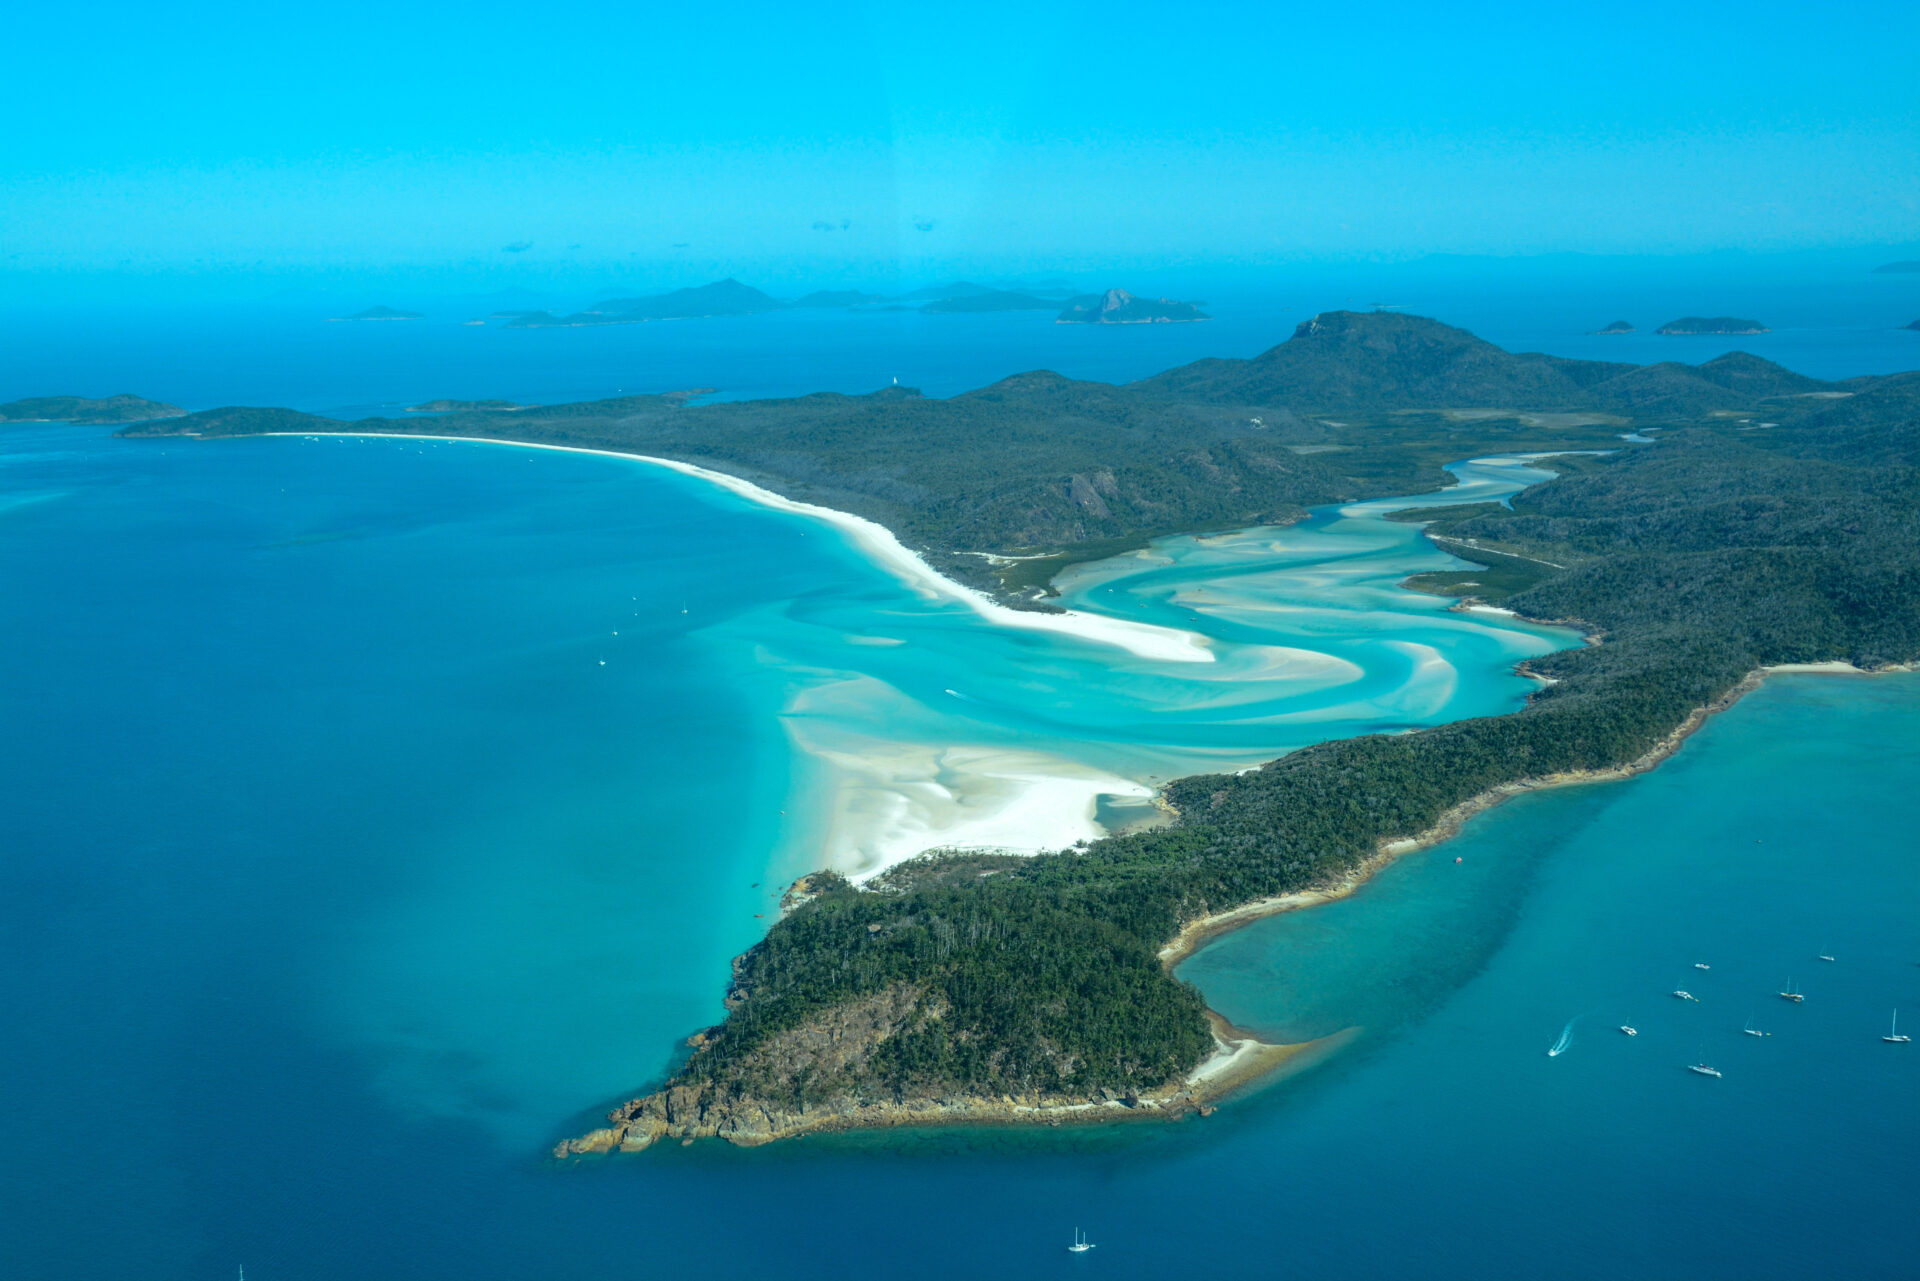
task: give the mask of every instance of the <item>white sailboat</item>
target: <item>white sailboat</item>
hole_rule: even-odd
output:
[[[1081,1253],[1094,1249],[1094,1244],[1085,1240],[1080,1228],[1076,1228],[1074,1243],[1068,1247],[1070,1252]]]
[[[1897,1034],[1897,1007],[1893,1012],[1893,1016],[1889,1034],[1882,1039],[1885,1043],[1910,1043],[1912,1039],[1909,1035]]]
[[[1619,1029],[1623,1034],[1630,1037],[1638,1035],[1636,1028],[1629,1024],[1622,1024]]]
[[[1777,994],[1783,999],[1798,1004],[1804,1000],[1803,994],[1799,993],[1791,978],[1786,989]]]
[[[1754,1029],[1751,1025],[1751,1019],[1750,1017],[1743,1029],[1746,1035],[1757,1037],[1765,1037],[1771,1034],[1761,1030]]]

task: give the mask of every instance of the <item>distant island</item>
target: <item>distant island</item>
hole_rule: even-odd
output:
[[[640,323],[657,320],[747,315],[782,309],[787,305],[759,290],[730,278],[712,284],[655,295],[609,299],[593,305],[587,311],[559,317],[548,311],[522,312],[509,321],[507,328],[547,328]]]
[[[1920,331],[1920,319],[1916,319],[1908,324],[1904,329],[1915,331]]]
[[[1920,273],[1920,260],[1904,260],[1884,264],[1874,269],[1876,274],[1913,274]]]
[[[405,311],[382,305],[377,305],[345,317],[333,317],[329,319],[335,322],[416,320],[425,318],[421,313]]]
[[[407,407],[404,412],[410,413],[431,414],[465,412],[486,412],[519,411],[538,407],[504,400],[468,400],[438,399]]]
[[[1046,299],[1034,295],[1012,291],[981,291],[930,301],[918,309],[926,314],[961,314],[1042,310],[1055,310],[1059,305],[1060,299]]]
[[[1599,335],[1624,335],[1636,332],[1634,326],[1626,320],[1617,320],[1594,332]]]
[[[1104,294],[1075,299],[1056,317],[1056,323],[1119,324],[1196,322],[1212,319],[1193,304],[1164,298],[1149,300],[1138,298],[1123,289],[1107,289]]]
[[[1659,335],[1677,336],[1734,335],[1747,336],[1771,332],[1768,328],[1757,320],[1728,317],[1709,317],[1687,316],[1668,323],[1656,331]]]
[[[98,425],[119,424],[185,417],[188,411],[179,407],[126,394],[96,399],[74,396],[58,396],[23,399],[0,406],[0,422],[65,422],[80,425]]]
[[[964,280],[926,287],[895,296],[848,289],[815,291],[788,302],[731,278],[664,294],[606,299],[572,314],[532,309],[494,312],[490,318],[517,329],[565,328],[642,323],[655,320],[742,316],[785,310],[864,309],[962,315],[1026,311],[1058,311],[1059,322],[1117,324],[1197,321],[1211,319],[1195,304],[1167,299],[1145,300],[1118,288],[1086,296],[1047,286],[999,290]],[[364,314],[349,319],[403,318]]]

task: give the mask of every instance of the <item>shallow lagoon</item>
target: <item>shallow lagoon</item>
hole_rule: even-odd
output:
[[[5,760],[12,851],[2,866],[0,1018],[19,1033],[0,1128],[12,1172],[0,1247],[27,1275],[522,1276],[563,1266],[649,1276],[665,1267],[732,1275],[909,1267],[922,1274],[1053,1269],[1080,1222],[1103,1244],[1082,1263],[1126,1272],[1281,1258],[1324,1275],[1371,1275],[1418,1241],[1435,1276],[1561,1260],[1568,1242],[1652,1275],[1712,1239],[1750,1275],[1803,1275],[1812,1253],[1861,1228],[1852,1275],[1874,1275],[1910,1243],[1889,1213],[1916,1174],[1899,1145],[1917,1096],[1897,1059],[1834,1056],[1877,1007],[1920,996],[1889,958],[1912,939],[1912,681],[1781,681],[1718,722],[1647,780],[1524,798],[1437,853],[1404,860],[1352,900],[1223,938],[1188,964],[1222,1010],[1281,1033],[1363,1022],[1360,1044],[1294,1085],[1237,1103],[1212,1122],[1091,1134],[880,1136],[809,1141],[755,1154],[701,1147],[556,1169],[540,1155],[717,1016],[725,963],[763,928],[774,884],[808,864],[780,842],[783,803],[819,794],[817,766],[789,750],[799,690],[839,689],[851,669],[898,740],[963,736],[1056,754],[1056,744],[1115,774],[1511,706],[1526,685],[1504,669],[1563,638],[1392,591],[1403,553],[1445,563],[1409,526],[1368,525],[1337,565],[1315,544],[1357,517],[1329,512],[1291,531],[1173,542],[1089,574],[1069,594],[1106,590],[1218,638],[1223,671],[1278,646],[1326,655],[1346,633],[1453,655],[1453,677],[1390,645],[1355,660],[1361,676],[1271,688],[1222,713],[1164,695],[1189,676],[1028,636],[993,637],[985,654],[947,617],[816,527],[620,462],[496,449],[355,442],[141,443],[69,429],[15,431],[7,464]],[[1720,1083],[1686,1077],[1680,1014],[1660,1006],[1698,951],[1741,993],[1792,951],[1831,947],[1860,986],[1785,1012],[1828,1039],[1773,1038],[1789,1076],[1735,1068]],[[1680,1199],[1709,1216],[1596,1247],[1580,1234]],[[1786,868],[1769,868],[1722,832],[1812,833]],[[1701,1155],[1763,1135],[1778,1159],[1729,1170]],[[952,653],[973,689],[922,672],[901,649]],[[1643,1023],[1630,1061],[1604,1036],[1617,1004]],[[1075,688],[1092,664],[1119,672],[1111,702]],[[1010,673],[1041,673],[1022,698],[975,699]],[[1178,707],[1178,732],[1114,707]],[[1772,1212],[1779,1198],[1840,1207],[1808,1218]],[[1304,591],[1271,560],[1324,566]],[[1542,1052],[1575,1013],[1573,1050],[1549,1061]],[[1826,863],[1809,890],[1809,852],[1852,856]],[[1314,986],[1319,1002],[1286,1001],[1288,985]]]

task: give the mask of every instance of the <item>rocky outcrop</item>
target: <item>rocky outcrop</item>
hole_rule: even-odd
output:
[[[1038,1093],[989,1097],[959,1093],[941,1096],[889,1096],[865,1074],[875,1050],[894,1034],[945,1012],[904,983],[829,1009],[800,1027],[771,1038],[754,1051],[747,1075],[758,1075],[764,1087],[755,1093],[724,1093],[708,1081],[682,1075],[676,1083],[618,1106],[607,1115],[608,1125],[555,1145],[555,1158],[643,1150],[664,1139],[720,1138],[739,1146],[755,1146],[811,1132],[935,1125],[1061,1125],[1213,1114],[1213,1100],[1290,1062],[1302,1065],[1312,1057],[1304,1052],[1333,1045],[1334,1040],[1293,1045],[1268,1045],[1209,1011],[1216,1052],[1188,1076],[1153,1090],[1102,1088],[1077,1096]],[[707,1045],[706,1033],[689,1038],[697,1056]],[[814,1102],[795,1103],[803,1082]],[[820,1081],[834,1083],[821,1100]]]
[[[1193,304],[1164,298],[1152,300],[1138,298],[1121,289],[1109,289],[1103,294],[1074,300],[1057,318],[1057,323],[1108,324],[1162,323],[1202,321],[1211,318]]]
[[[1069,498],[1073,503],[1099,518],[1110,518],[1111,512],[1103,498],[1096,482],[1081,474],[1075,474],[1070,477],[1068,488]],[[1111,473],[1102,473],[1109,491],[1117,494]]]

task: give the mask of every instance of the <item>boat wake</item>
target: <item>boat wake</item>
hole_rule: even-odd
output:
[[[1574,1016],[1565,1026],[1556,1042],[1546,1052],[1548,1057],[1558,1057],[1570,1048],[1573,1029],[1580,1016]]]

